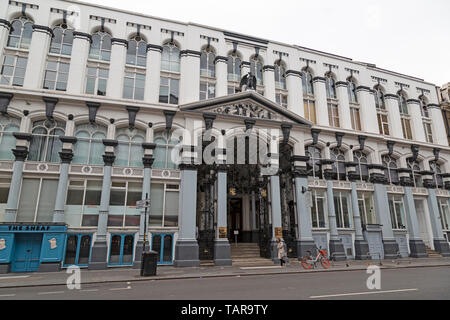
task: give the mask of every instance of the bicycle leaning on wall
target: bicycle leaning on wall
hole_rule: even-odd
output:
[[[307,255],[302,258],[301,260],[301,264],[303,268],[308,270],[314,267],[314,269],[319,261],[326,270],[330,267],[330,261],[327,254],[327,250],[322,250],[322,247],[318,248],[316,245],[314,248],[317,254],[313,256],[311,251],[307,251]]]

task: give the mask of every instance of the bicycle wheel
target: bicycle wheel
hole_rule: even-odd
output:
[[[313,266],[312,262],[310,261],[312,260],[311,257],[307,256],[306,256],[302,258],[301,263],[301,264],[303,268],[308,270],[312,268]]]
[[[330,262],[328,258],[324,257],[321,258],[321,263],[324,268],[327,269],[330,267]]]

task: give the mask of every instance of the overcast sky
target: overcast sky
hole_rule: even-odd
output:
[[[277,0],[273,1],[263,0],[256,1],[234,0],[221,1],[213,0],[206,1],[202,0],[82,0],[88,2],[184,22],[193,22],[290,44],[294,44],[348,57],[358,61],[373,63],[382,68],[418,77],[439,86],[450,81],[450,0]]]

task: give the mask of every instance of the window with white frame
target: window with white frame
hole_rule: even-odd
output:
[[[69,226],[74,228],[79,227],[98,227],[98,222],[102,188],[102,180],[82,179],[80,180],[70,180],[68,188],[64,218],[65,216],[65,221]]]
[[[275,69],[275,85],[276,89],[285,90],[286,90],[286,70],[285,63],[281,60],[277,60],[274,65]]]
[[[140,224],[140,214],[141,210],[136,208],[136,202],[142,200],[142,182],[118,181],[112,181],[111,185],[108,221],[108,226],[113,227],[138,227]]]
[[[280,93],[276,93],[276,103],[285,108],[289,107],[288,106],[288,98],[287,94],[286,94],[279,92]]]
[[[62,24],[58,25],[53,28],[53,37],[52,37],[49,49],[49,53],[59,55],[70,56],[72,52],[73,38],[73,29],[68,28],[67,24]]]
[[[363,152],[359,150],[353,152],[354,160],[357,163],[356,168],[356,173],[359,177],[361,181],[368,181],[369,179],[369,175],[368,164],[369,164],[367,155]]]
[[[374,208],[373,197],[372,193],[366,192],[359,192],[357,193],[358,197],[358,205],[359,209],[363,228],[367,225],[373,224],[377,224],[377,221]]]
[[[307,166],[308,176],[311,176],[315,178],[321,178],[323,177],[321,160],[322,160],[322,150],[317,147],[313,146],[309,146],[305,148],[305,155],[309,157],[309,159],[307,163]]]
[[[7,48],[22,49],[28,50],[30,46],[33,32],[33,22],[25,16],[20,17],[15,19],[11,22],[11,26],[7,44]]]
[[[11,179],[9,178],[4,177],[0,177],[0,222],[4,222],[5,221],[4,217],[9,194],[9,191],[11,183]]]
[[[357,131],[361,131],[360,109],[359,105],[353,104],[351,104],[350,108],[350,112],[352,129]]]
[[[1,73],[1,79],[0,84],[7,85],[19,86],[23,86],[27,64],[28,58],[22,54],[18,53],[19,54],[5,54],[3,59],[3,63]]]
[[[116,148],[116,155],[115,164],[116,166],[133,167],[142,167],[143,165],[142,159],[144,154],[142,144],[145,140],[145,132],[137,129],[122,128],[116,130],[116,138],[118,141],[118,145]]]
[[[336,218],[337,228],[343,229],[347,229],[352,228],[353,224],[352,214],[351,207],[351,197],[349,192],[338,191],[334,191],[334,201]]]
[[[215,98],[215,85],[214,83],[206,82],[202,82],[204,81],[200,82],[200,100],[203,100]]]
[[[147,44],[143,38],[138,35],[128,41],[127,54],[126,61],[126,65],[142,67],[145,68],[147,64]]]
[[[54,90],[61,91],[66,91],[68,79],[70,60],[60,59],[61,58],[56,59],[49,57],[49,60],[47,61],[43,86],[44,89]]]
[[[447,232],[450,231],[450,218],[449,199],[447,198],[438,198],[439,207],[439,211],[441,220],[442,229]]]
[[[96,124],[91,124],[87,124],[77,125],[75,129],[75,137],[77,138],[77,142],[74,146],[74,154],[73,158],[72,163],[76,164],[80,164],[103,165],[103,155],[105,151],[105,147],[103,143],[103,139],[106,139],[107,133],[107,128],[103,126]]]
[[[301,73],[302,77],[302,85],[304,104],[304,114],[305,118],[315,124],[317,123],[315,103],[314,91],[312,79],[312,74],[307,70],[305,70]]]
[[[149,223],[150,227],[178,227],[179,197],[179,185],[168,183],[151,183],[151,194],[150,200],[152,204],[150,210]]]
[[[412,134],[410,121],[410,117],[408,111],[407,98],[404,92],[400,91],[398,92],[399,100],[399,107],[401,119],[403,135],[404,138],[407,139],[411,140],[412,138]]]
[[[99,60],[109,62],[111,57],[111,50],[112,46],[111,39],[111,35],[108,33],[103,31],[99,31],[92,35],[92,41],[90,47],[89,55],[89,59]]]
[[[11,149],[15,149],[16,145],[16,140],[12,133],[20,131],[20,120],[16,118],[7,115],[3,116],[3,114],[0,118],[0,160],[14,160],[15,158]]]
[[[422,179],[420,171],[421,173],[421,168],[420,164],[416,161],[413,161],[412,158],[408,158],[410,159],[407,159],[407,164],[408,168],[412,170],[410,177],[414,184],[414,186],[415,188],[422,187]]]
[[[338,104],[336,92],[336,88],[335,81],[331,73],[327,73],[325,76],[326,81],[325,83],[326,87],[327,103],[328,108],[329,126],[339,128],[340,126],[340,121],[339,117]]]
[[[353,78],[349,78],[347,81],[347,90],[350,104],[358,104],[358,102],[356,90],[356,86],[355,82]]]
[[[430,117],[426,99],[423,95],[419,97],[422,119],[426,141],[426,142],[430,143],[434,143],[433,142],[432,121]]]
[[[161,62],[161,69],[162,71],[179,73],[180,71],[180,50],[175,43],[168,43],[163,46],[163,48]]]
[[[109,75],[109,69],[104,66],[96,65],[98,66],[92,65],[87,67],[85,93],[95,95],[105,96],[106,94],[107,83]]]
[[[391,221],[393,230],[406,230],[405,210],[404,207],[403,198],[400,196],[389,196],[389,204]]]
[[[127,68],[125,72],[124,79],[123,94],[123,98],[125,99],[144,100],[145,80],[146,75],[144,71],[139,69],[133,69]]]
[[[312,200],[311,217],[312,229],[323,229],[327,228],[327,224],[326,203],[326,199],[325,192],[320,190],[311,191]]]
[[[62,151],[62,143],[59,136],[64,136],[65,132],[65,123],[60,121],[52,120],[41,120],[33,122],[32,134],[32,138],[30,145],[28,159],[29,161],[50,162],[60,162],[59,152]]]
[[[256,81],[258,86],[262,86],[263,84],[263,64],[261,59],[259,58],[261,57],[252,56],[250,59],[250,73],[256,77]]]
[[[206,47],[208,48],[204,48],[201,52],[200,61],[200,76],[202,77],[211,78],[215,78],[215,58],[216,56],[212,47]]]
[[[161,77],[160,82],[160,90],[159,101],[160,103],[173,104],[178,104],[179,98],[179,79],[177,79],[166,77]]]
[[[154,142],[156,145],[154,152],[154,159],[153,168],[173,169],[177,169],[177,165],[172,158],[172,155],[174,148],[179,142],[178,138],[173,137],[171,133],[168,134],[166,130],[160,131],[155,132],[154,137]]]
[[[24,178],[22,182],[19,204],[16,220],[16,222],[25,222],[29,223],[36,222],[53,222],[53,214],[55,207],[56,196],[58,184],[58,179],[30,178]]]
[[[345,157],[345,155],[343,151],[338,148],[334,148],[330,150],[330,158],[335,161],[332,165],[332,169],[334,177],[333,178],[337,180],[345,181],[346,179]]]
[[[376,106],[379,131],[380,135],[389,135],[390,133],[389,127],[388,112],[386,109],[384,94],[381,87],[377,85],[374,89],[375,104]]]
[[[227,68],[228,72],[228,81],[235,82],[239,83],[241,79],[241,64],[242,60],[241,59],[238,55],[237,53],[233,53],[228,56]]]
[[[385,168],[384,173],[385,171],[385,176],[390,184],[398,185],[399,183],[399,178],[397,170],[398,169],[397,164],[397,160],[391,156],[385,154],[382,158],[382,163]]]
[[[440,164],[435,161],[430,161],[429,166],[430,164],[430,168],[433,173],[433,179],[435,183],[438,188],[443,188],[444,186],[443,179],[441,175],[442,173]]]

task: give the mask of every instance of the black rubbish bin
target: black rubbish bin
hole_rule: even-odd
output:
[[[142,254],[141,267],[141,276],[155,276],[157,271],[157,252],[153,251],[147,251],[149,252],[145,252]]]

